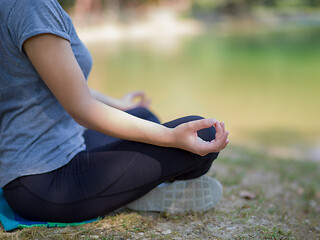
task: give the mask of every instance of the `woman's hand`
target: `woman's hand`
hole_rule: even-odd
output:
[[[199,120],[188,122],[180,125],[172,129],[172,133],[175,147],[183,149],[194,153],[203,156],[209,153],[218,152],[225,148],[229,142],[228,137],[229,132],[225,131],[225,125],[222,121],[220,124],[217,120],[213,119],[202,119]],[[215,126],[216,132],[215,139],[210,142],[205,141],[198,137],[197,132],[202,129],[212,127],[210,126]]]
[[[118,109],[124,111],[139,107],[143,107],[148,108],[150,104],[150,100],[146,98],[145,93],[142,91],[136,91],[130,92],[124,95],[122,98],[118,99],[110,97],[95,90],[91,89],[90,90],[91,94],[95,97],[94,98],[103,103],[107,105]]]
[[[125,94],[119,101],[119,109],[125,111],[138,107],[142,107],[147,108],[150,106],[151,100],[146,98],[145,93],[142,91],[135,91]]]

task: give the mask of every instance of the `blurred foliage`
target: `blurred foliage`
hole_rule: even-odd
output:
[[[225,15],[235,17],[250,17],[253,9],[258,7],[262,7],[276,10],[289,8],[292,9],[296,9],[296,12],[306,8],[320,8],[320,0],[223,0],[225,1],[217,0],[193,0],[191,10],[194,15],[198,16],[202,14],[219,15]]]
[[[117,1],[120,8],[136,7],[149,5],[154,4],[158,2],[157,0],[120,0],[122,1],[118,0],[119,1],[115,0]],[[109,2],[115,2],[114,0],[109,0]],[[108,0],[104,0],[107,2],[108,2]]]
[[[320,7],[320,0],[192,0],[192,5],[195,6],[200,7],[204,9],[209,8],[227,8],[232,6],[249,8],[257,5],[270,7],[274,7],[289,6],[287,7],[295,6],[299,7],[303,6],[316,7]],[[122,7],[126,7],[146,5],[158,3],[163,2],[159,0],[100,0],[106,4],[115,4]],[[77,0],[58,0],[62,6],[67,7],[73,6]],[[179,0],[182,1],[184,0]]]
[[[226,16],[238,19],[241,18],[251,18],[255,9],[258,8],[263,8],[276,11],[278,10],[289,9],[294,12],[300,12],[308,9],[320,9],[320,0],[190,0],[190,16],[207,21],[218,20]],[[82,4],[87,1],[87,5],[91,5],[93,1],[98,2],[101,7],[105,10],[110,10],[124,16],[129,12],[126,10],[133,10],[141,13],[141,10],[145,9],[153,5],[167,5],[168,9],[177,4],[184,2],[189,3],[189,0],[178,0],[174,1],[166,0],[83,0],[80,2],[80,0],[58,0],[64,9],[69,9],[78,3]],[[90,8],[87,12],[91,12]]]
[[[61,5],[63,8],[67,9],[75,5],[76,1],[77,0],[58,0],[58,1]]]
[[[157,3],[159,1],[155,0],[112,0],[99,0],[102,4],[104,7],[115,6],[120,7],[118,8],[123,9],[135,7],[145,6]],[[73,6],[77,3],[77,0],[58,0],[58,1],[62,6],[62,7],[67,9]],[[87,0],[89,1],[91,0]]]

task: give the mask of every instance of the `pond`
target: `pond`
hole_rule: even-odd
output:
[[[177,44],[168,49],[149,42],[123,42],[119,44],[90,44],[89,48],[94,58],[94,67],[89,81],[89,85],[112,96],[119,97],[128,91],[142,89],[153,99],[151,108],[164,122],[185,115],[195,114],[207,117],[212,117],[225,122],[230,132],[230,139],[232,143],[237,144],[270,147],[310,148],[319,147],[320,135],[320,98],[319,94],[320,84],[320,27],[301,27],[284,30],[259,31],[248,34],[229,34],[225,35],[209,33],[183,39]]]

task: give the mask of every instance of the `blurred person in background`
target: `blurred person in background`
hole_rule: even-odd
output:
[[[114,99],[88,88],[86,81],[89,75],[92,65],[91,55],[78,37],[70,18],[56,0],[0,0],[0,33],[2,37],[0,44],[0,102],[0,127],[0,185],[10,206],[23,217],[31,220],[61,222],[70,222],[86,220],[100,216],[127,205],[133,209],[140,210],[182,212],[188,210],[205,210],[214,206],[221,199],[222,187],[217,180],[207,177],[202,177],[209,169],[221,150],[228,145],[228,133],[223,122],[196,116],[183,117],[161,125],[158,118],[148,110],[149,102],[143,91],[129,92],[121,99]],[[194,195],[184,195],[179,200],[181,205],[172,207],[177,200],[175,195],[165,195],[166,189],[171,192],[191,190],[201,192],[202,205]],[[161,191],[156,191],[158,184],[169,182]],[[176,184],[188,182],[186,180],[200,184]],[[157,204],[149,199],[157,199]],[[204,187],[210,191],[203,191]]]

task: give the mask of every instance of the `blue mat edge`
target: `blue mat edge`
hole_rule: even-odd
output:
[[[93,219],[81,222],[68,223],[52,222],[44,222],[30,221],[23,218],[13,211],[8,204],[5,199],[3,193],[3,191],[0,187],[0,221],[5,231],[10,231],[16,229],[28,228],[33,227],[59,227],[76,226],[94,222],[99,220],[103,217],[100,217]],[[23,221],[19,222],[19,219]]]

